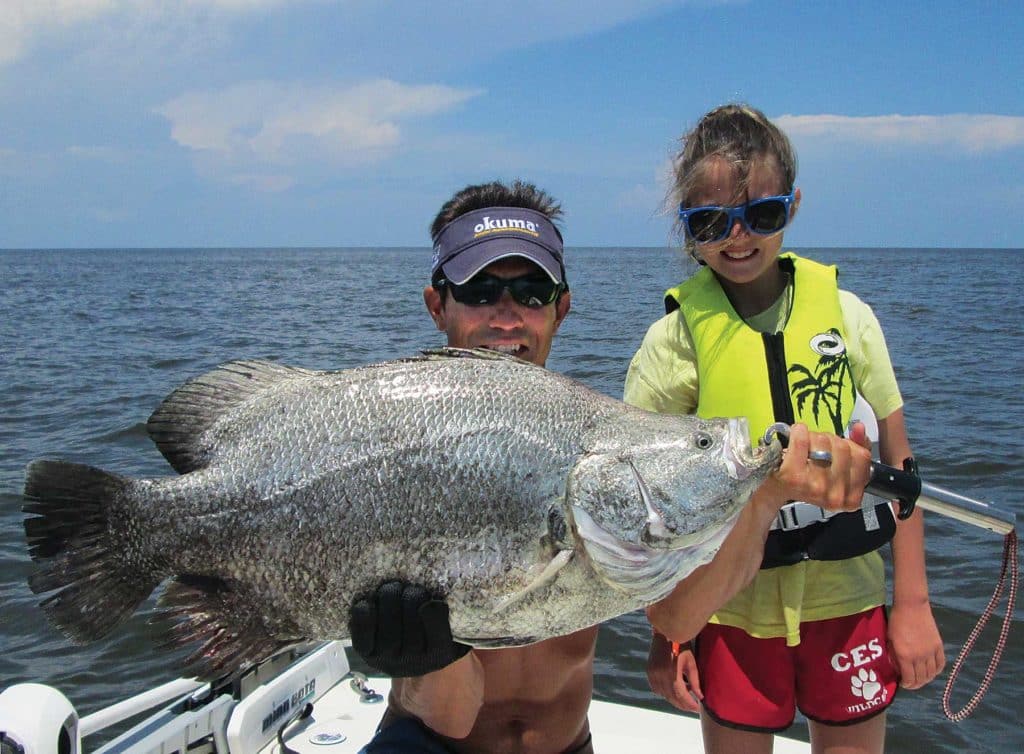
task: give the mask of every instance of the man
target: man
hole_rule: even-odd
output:
[[[473,650],[452,640],[446,604],[416,585],[390,581],[356,603],[351,620],[353,646],[369,664],[395,677],[379,734],[363,750],[369,754],[384,752],[592,752],[587,712],[590,704],[597,626],[526,646],[491,650]],[[571,308],[560,233],[553,222],[561,216],[560,204],[531,184],[515,181],[509,186],[497,182],[470,186],[455,194],[442,208],[431,226],[434,248],[431,284],[423,290],[426,308],[451,347],[495,349],[544,366],[554,335]],[[692,618],[681,624],[677,611],[649,612],[660,633],[678,641],[686,641],[700,629],[710,614],[750,580],[758,569],[770,522],[788,498],[810,499],[832,508],[857,509],[868,475],[869,453],[844,440],[810,433],[800,426],[793,428],[785,463],[753,496],[715,559],[679,585],[673,596],[692,604]],[[807,462],[811,441],[816,449],[834,454],[830,466]]]

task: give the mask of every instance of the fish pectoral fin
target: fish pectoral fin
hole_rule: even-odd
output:
[[[302,638],[296,625],[280,626],[271,631],[268,627],[256,597],[241,591],[239,586],[219,578],[184,573],[173,580],[158,600],[158,610],[151,623],[168,623],[164,647],[174,649],[197,643],[199,647],[185,660],[185,664],[201,679],[210,680],[235,673],[272,655]]]
[[[662,514],[658,511],[653,502],[653,497],[646,482],[631,460],[626,459],[637,485],[637,490],[647,512],[647,521],[644,533],[645,542],[651,543],[656,541],[671,542],[676,539],[674,531],[670,530],[666,524]]]
[[[554,581],[559,571],[571,562],[575,550],[567,549],[558,552],[547,564],[534,580],[523,589],[503,599],[494,610],[494,613],[500,613],[523,599],[530,594],[548,585]]]

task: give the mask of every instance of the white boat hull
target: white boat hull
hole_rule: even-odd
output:
[[[87,750],[102,754],[166,754],[177,751],[213,754],[280,754],[279,737],[296,754],[354,754],[371,739],[386,705],[391,680],[352,673],[342,642],[330,642],[289,663],[280,660],[257,670],[230,693],[211,693],[210,685],[186,680],[176,681],[80,719],[60,691],[37,684],[14,686],[0,694],[0,735],[24,748],[25,754],[78,754]],[[695,716],[669,713],[629,705],[594,700],[589,713],[595,752],[603,754],[643,751],[703,751],[699,721]],[[82,747],[82,740],[158,705],[166,705],[123,734],[96,748]],[[811,750],[806,743],[776,736],[775,751],[781,754],[805,754]]]

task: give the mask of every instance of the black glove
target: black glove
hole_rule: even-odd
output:
[[[353,647],[369,665],[393,677],[420,676],[442,668],[465,655],[472,647],[452,640],[448,606],[444,601],[436,599],[425,589],[417,585],[399,581],[383,583],[375,592],[359,597],[353,605],[350,616],[349,629]]]

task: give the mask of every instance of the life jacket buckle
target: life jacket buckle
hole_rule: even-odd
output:
[[[783,506],[780,510],[772,524],[769,530],[792,531],[804,528],[829,519],[834,513],[804,502],[794,501]]]

